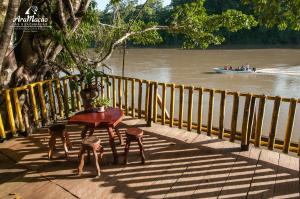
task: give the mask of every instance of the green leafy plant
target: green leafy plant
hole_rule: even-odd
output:
[[[101,106],[107,107],[111,106],[111,100],[109,98],[103,97],[104,98],[99,97],[97,98],[95,98],[92,103],[93,106],[96,107],[103,107]]]
[[[106,77],[106,75],[105,73],[101,71],[97,71],[96,69],[88,68],[86,68],[79,76],[79,80],[77,81],[70,81],[71,87],[73,89],[74,89],[78,86],[84,85],[83,86],[83,88],[86,89],[94,89],[98,87],[98,86],[102,86],[104,85],[97,85],[96,82],[96,78],[102,77]],[[105,81],[107,81],[107,78],[105,78]],[[109,82],[105,82],[109,84],[111,83]],[[98,83],[100,84],[100,82]]]

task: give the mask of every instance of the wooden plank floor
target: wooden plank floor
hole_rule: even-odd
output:
[[[137,144],[133,144],[129,153],[129,164],[125,166],[121,164],[117,165],[112,164],[112,155],[109,148],[107,132],[98,130],[94,133],[101,138],[105,149],[105,153],[101,168],[103,174],[99,177],[94,177],[94,165],[85,165],[85,174],[79,177],[76,173],[77,163],[77,156],[80,145],[80,126],[68,126],[74,148],[70,151],[71,160],[65,161],[61,143],[57,141],[57,149],[53,160],[49,161],[47,157],[47,144],[49,136],[46,131],[42,129],[30,137],[24,138],[20,137],[0,144],[0,198],[8,199],[20,197],[24,199],[45,198],[116,198],[202,198],[300,198],[299,191],[299,158],[262,149],[251,147],[249,151],[240,151],[239,144],[223,141],[216,138],[155,124],[151,127],[146,127],[142,120],[126,118],[123,126],[136,126],[145,130],[144,142],[147,161],[146,165],[141,165],[138,150]],[[123,146],[118,146],[120,163],[123,159]]]

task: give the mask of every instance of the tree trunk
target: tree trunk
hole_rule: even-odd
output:
[[[10,42],[13,31],[13,26],[12,26],[14,18],[17,16],[18,11],[20,4],[20,0],[9,0],[8,6],[4,23],[0,37],[0,73],[2,70],[2,66],[4,58]]]

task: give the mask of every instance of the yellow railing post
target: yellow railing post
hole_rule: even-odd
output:
[[[15,109],[17,116],[19,124],[19,131],[20,129],[23,133],[25,131],[25,127],[24,126],[22,114],[21,112],[21,108],[19,100],[19,95],[18,97],[17,89],[13,89],[13,93],[14,101]]]
[[[75,87],[76,99],[76,108],[77,110],[81,110],[81,100],[80,102],[81,99],[79,87],[77,83],[78,80],[76,79],[78,79],[75,75],[74,79],[75,83]]]
[[[170,119],[169,117],[170,121],[170,127],[173,127],[174,123],[174,114],[175,98],[175,84],[172,84],[171,87],[170,102],[171,100],[170,105]]]
[[[104,90],[105,84],[104,83],[104,79],[105,78],[101,77],[101,86],[100,84],[101,90],[101,96],[103,99],[104,95]]]
[[[147,122],[148,113],[148,109],[149,97],[150,81],[146,81],[146,86],[145,101],[145,119]]]
[[[123,98],[122,94],[123,88],[122,87],[122,83],[123,79],[122,78],[118,78],[118,94],[119,102],[118,100],[119,104],[119,108],[122,109],[123,109],[122,100],[122,96]]]
[[[285,153],[288,153],[290,145],[292,132],[293,130],[294,123],[296,110],[297,102],[297,100],[293,98],[294,99],[291,99],[289,110],[288,117],[288,119],[285,134],[283,149],[284,154]],[[300,148],[300,146],[297,147]]]
[[[153,82],[151,82],[149,86],[148,103],[148,110],[147,114],[148,114],[146,118],[147,118],[147,126],[150,127],[151,127],[152,119],[152,106],[153,98],[152,100],[153,92]]]
[[[132,111],[131,113],[132,117],[135,117],[135,79],[132,79],[131,84],[131,111]]]
[[[75,101],[76,95],[75,88],[72,87],[72,83],[74,86],[74,82],[75,83],[73,78],[69,78],[69,87],[70,91],[71,103],[71,108],[72,112],[75,112],[76,110],[75,105]]]
[[[198,103],[198,111],[197,126],[197,133],[201,133],[202,127],[202,120],[203,104],[203,88],[201,87],[199,88]]]
[[[125,112],[127,116],[129,112],[128,103],[128,80],[126,77],[125,82],[125,90],[124,94],[125,106]]]
[[[64,100],[64,107],[65,117],[68,118],[69,116],[69,101],[68,90],[67,83],[66,79],[63,79],[63,85],[64,97],[63,102]]]
[[[243,119],[242,126],[241,143],[241,150],[245,151],[248,150],[249,150],[249,142],[247,134],[248,130],[248,125],[250,109],[250,105],[252,96],[251,94],[247,94],[246,96],[244,108]]]
[[[208,117],[207,131],[207,135],[210,136],[211,136],[212,129],[213,119],[214,103],[214,91],[215,93],[214,89],[211,89],[209,92],[209,102]]]
[[[178,127],[181,129],[183,126],[183,122],[184,106],[184,85],[180,85],[180,89],[179,100],[179,122]]]
[[[235,141],[235,138],[237,126],[238,113],[239,105],[239,93],[237,92],[235,92],[233,98],[234,98],[233,100],[232,115],[231,124],[231,128],[230,141],[233,142]]]
[[[161,115],[161,121],[162,125],[165,125],[166,113],[166,85],[165,82],[162,86],[162,100]]]
[[[0,113],[0,135],[2,139],[5,139],[6,137],[5,128],[4,130],[3,122],[1,114],[1,111]]]
[[[192,85],[190,88],[189,86],[188,101],[188,115],[187,126],[187,130],[190,131],[192,130],[192,122],[193,106],[193,98],[194,88]]]
[[[36,101],[34,89],[34,86],[33,85],[29,85],[30,93],[31,101],[33,110],[34,120],[35,125],[38,126],[39,123],[38,112]]]
[[[55,103],[53,93],[53,86],[52,88],[53,83],[52,81],[48,81],[47,84],[48,88],[47,86],[49,98],[50,107],[51,117],[52,119],[56,119],[55,115],[56,113]]]
[[[109,98],[111,98],[110,91],[111,88],[110,83],[109,77],[107,77],[106,83],[106,87],[107,91],[106,89],[107,93],[107,98],[111,99]]]
[[[218,137],[219,139],[223,139],[224,133],[224,122],[225,114],[226,98],[226,91],[222,91],[221,94],[220,105],[219,122],[219,132]]]
[[[55,90],[57,98],[58,105],[58,109],[59,111],[60,117],[63,117],[63,102],[60,89],[61,85],[60,87],[60,80],[56,80],[55,83],[56,90],[55,88]]]
[[[275,99],[273,109],[271,125],[269,136],[268,147],[269,150],[273,150],[274,149],[274,145],[276,133],[278,120],[280,109],[281,97],[277,96]]]
[[[39,83],[38,86],[39,102],[40,100],[41,109],[42,123],[47,122],[47,111],[45,99],[44,94],[43,88],[43,84],[41,83]]]
[[[261,141],[262,129],[264,117],[265,107],[266,97],[265,95],[260,98],[258,113],[257,122],[257,123],[255,135],[255,145],[256,147],[260,147]]]
[[[113,106],[115,109],[116,105],[116,79],[113,75],[112,80],[112,86],[113,100]]]
[[[153,107],[153,122],[156,123],[157,121],[157,108],[158,92],[158,82],[154,82],[154,92]]]
[[[138,117],[140,120],[142,113],[142,80],[139,79],[138,83],[139,81],[139,86],[138,101]]]
[[[13,112],[11,101],[10,92],[10,90],[5,90],[5,96],[4,96],[5,98],[7,111],[9,123],[11,132],[13,133],[11,134],[16,134],[16,130],[14,117]]]

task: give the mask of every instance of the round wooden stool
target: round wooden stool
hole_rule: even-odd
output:
[[[141,163],[144,164],[145,162],[145,158],[143,145],[142,140],[143,142],[143,130],[142,130],[138,128],[128,128],[126,132],[126,138],[125,151],[124,164],[128,164],[127,157],[129,150],[131,141],[137,141],[139,146],[141,159]]]
[[[51,159],[52,159],[53,152],[55,148],[56,140],[56,138],[61,138],[63,145],[65,153],[66,158],[68,159],[68,149],[71,149],[72,147],[72,145],[70,141],[68,132],[66,131],[65,130],[65,125],[63,124],[53,124],[50,128],[49,126],[49,131],[51,138],[50,136],[49,145],[48,158]]]
[[[97,175],[100,176],[100,169],[97,152],[98,150],[100,153],[100,162],[101,162],[103,155],[103,148],[101,145],[101,140],[95,136],[87,136],[89,137],[85,137],[82,141],[82,144],[81,149],[79,153],[79,159],[78,174],[81,175],[83,171],[84,163],[84,155],[86,150],[88,153],[88,159],[90,156],[90,150],[94,151],[93,152],[95,163]]]

